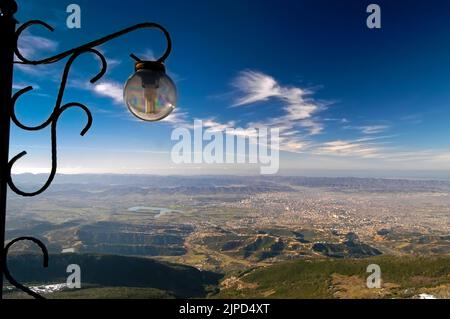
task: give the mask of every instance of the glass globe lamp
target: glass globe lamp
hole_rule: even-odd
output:
[[[158,121],[163,119],[169,115],[176,107],[177,97],[176,87],[173,81],[167,76],[164,65],[160,62],[146,61],[138,61],[135,66],[136,72],[128,80],[125,86],[124,93],[124,99],[127,106],[131,113],[140,119],[146,121]]]

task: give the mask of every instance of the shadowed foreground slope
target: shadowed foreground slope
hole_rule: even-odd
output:
[[[107,287],[112,291],[116,291],[113,287],[151,288],[151,294],[160,297],[165,295],[182,298],[205,297],[207,293],[217,285],[221,275],[212,272],[202,271],[189,266],[167,263],[145,258],[108,255],[84,254],[64,254],[50,255],[49,268],[42,268],[42,256],[31,254],[10,255],[8,262],[12,275],[20,282],[32,285],[46,283],[65,283],[68,275],[65,270],[70,263],[80,265],[82,286]],[[63,295],[69,296],[73,291]]]

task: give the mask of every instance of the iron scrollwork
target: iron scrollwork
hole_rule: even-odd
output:
[[[90,128],[92,123],[92,115],[87,106],[77,102],[71,102],[63,104],[63,99],[70,71],[73,64],[76,59],[83,54],[88,53],[92,54],[98,57],[101,63],[101,70],[89,81],[93,84],[103,77],[107,69],[107,62],[102,53],[94,48],[98,46],[123,35],[141,29],[150,28],[159,29],[165,36],[167,43],[167,47],[165,53],[156,61],[162,64],[170,54],[172,47],[171,39],[167,30],[159,24],[149,22],[137,24],[91,42],[85,44],[78,47],[41,60],[31,60],[22,55],[17,45],[18,40],[23,32],[31,26],[35,25],[39,25],[51,31],[54,31],[53,27],[43,21],[37,20],[33,20],[23,24],[17,28],[15,35],[16,39],[16,43],[15,54],[18,60],[13,62],[16,64],[35,65],[44,65],[56,63],[68,57],[63,73],[55,105],[51,114],[42,124],[35,126],[28,126],[21,122],[16,115],[15,108],[18,99],[24,94],[31,91],[34,87],[28,86],[18,91],[13,95],[10,105],[10,113],[11,121],[18,127],[24,130],[31,131],[38,131],[46,128],[50,126],[51,132],[51,170],[47,180],[41,188],[32,192],[26,192],[17,187],[13,181],[11,171],[14,164],[27,153],[24,151],[12,157],[8,164],[8,171],[7,182],[10,187],[16,194],[27,197],[35,196],[44,192],[51,184],[57,172],[57,123],[63,113],[69,109],[77,108],[82,110],[87,115],[87,121],[79,135],[84,136]],[[35,298],[44,298],[36,292],[26,287],[13,278],[8,268],[7,261],[8,250],[11,246],[19,241],[28,240],[36,244],[41,248],[44,258],[43,266],[48,267],[48,251],[43,242],[33,237],[20,237],[9,242],[4,249],[3,264],[4,273],[7,280],[14,286]],[[130,56],[137,61],[142,61],[132,53]]]

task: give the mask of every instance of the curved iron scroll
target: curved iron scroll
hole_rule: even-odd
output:
[[[23,123],[18,119],[15,110],[16,103],[21,96],[34,88],[30,86],[26,87],[16,92],[12,98],[10,105],[10,111],[11,121],[17,125],[21,129],[29,131],[37,131],[50,126],[51,130],[51,159],[52,167],[48,178],[44,185],[39,189],[33,192],[26,192],[18,188],[12,180],[11,171],[14,164],[27,153],[24,151],[18,154],[11,159],[8,164],[8,184],[13,191],[19,195],[28,197],[37,195],[45,191],[51,184],[56,174],[57,168],[57,123],[62,114],[67,110],[71,108],[79,108],[87,115],[87,122],[79,135],[85,135],[91,126],[92,122],[92,115],[88,108],[84,105],[77,102],[73,102],[62,104],[64,93],[72,64],[81,55],[85,53],[91,53],[97,56],[101,62],[101,69],[89,82],[94,83],[102,78],[106,71],[107,67],[107,63],[105,58],[99,51],[94,48],[111,40],[136,30],[147,28],[154,28],[162,31],[165,36],[167,43],[166,51],[163,54],[156,62],[163,63],[170,54],[172,48],[172,44],[170,36],[167,30],[159,24],[150,22],[135,25],[80,46],[41,60],[30,60],[22,55],[16,44],[15,53],[18,60],[13,63],[31,65],[50,64],[55,63],[65,58],[69,57],[64,69],[60,86],[54,109],[48,118],[42,124],[34,126],[30,126]],[[5,276],[9,282],[19,289],[36,298],[44,298],[18,282],[11,276],[6,262],[9,249],[12,245],[19,241],[28,240],[32,241],[40,247],[44,256],[44,267],[48,266],[48,253],[44,244],[40,241],[32,237],[20,237],[12,241],[5,247],[3,259]],[[51,31],[55,30],[48,24],[39,20],[33,20],[23,24],[16,30],[15,37],[17,42],[23,32],[29,27],[33,25],[40,25]],[[135,61],[142,61],[133,54],[129,54]]]
[[[11,170],[14,163],[22,157],[27,154],[25,151],[13,157],[9,163],[9,168],[8,183],[11,189],[16,193],[22,196],[35,196],[45,191],[50,185],[56,175],[57,165],[57,155],[56,132],[57,122],[62,113],[68,109],[76,107],[81,108],[86,114],[88,118],[88,122],[80,134],[83,136],[89,129],[92,123],[92,116],[88,108],[84,105],[74,102],[61,105],[70,69],[75,59],[82,54],[89,52],[96,54],[100,59],[102,63],[101,71],[94,77],[89,82],[94,83],[103,77],[107,68],[107,62],[103,55],[98,51],[93,48],[98,46],[118,37],[137,30],[147,28],[156,28],[164,33],[167,43],[167,47],[164,53],[156,62],[163,63],[170,54],[172,47],[171,37],[167,30],[159,24],[151,22],[137,24],[75,48],[63,52],[54,56],[40,60],[32,60],[28,59],[22,55],[18,47],[15,48],[15,54],[19,60],[14,63],[35,65],[55,63],[69,56],[70,57],[65,67],[55,107],[48,119],[42,124],[35,126],[29,126],[25,125],[19,121],[15,113],[15,105],[19,97],[34,88],[30,86],[18,91],[12,98],[11,109],[11,120],[20,128],[31,131],[35,131],[43,129],[51,124],[51,141],[52,165],[50,174],[46,182],[39,190],[32,192],[26,192],[19,189],[14,183],[11,176]],[[26,29],[34,25],[40,25],[51,31],[55,29],[48,24],[40,20],[32,20],[21,25],[16,32],[17,41]],[[140,62],[140,59],[133,54],[129,55],[134,59]]]
[[[73,49],[71,49],[51,57],[40,60],[29,60],[22,55],[18,47],[16,47],[15,53],[19,60],[14,63],[35,65],[44,64],[49,64],[57,62],[72,54],[85,51],[91,48],[94,48],[111,40],[126,34],[140,29],[151,28],[159,29],[165,36],[167,43],[167,48],[163,55],[155,61],[162,63],[165,61],[170,54],[172,49],[172,41],[169,32],[162,26],[156,23],[150,22],[145,22],[124,29],[88,43]],[[40,25],[51,31],[55,29],[45,22],[38,20],[32,20],[25,23],[18,28],[16,32],[17,40],[24,30],[33,25]],[[133,54],[130,55],[136,60],[141,60]]]
[[[74,53],[69,59],[64,69],[60,87],[54,110],[45,122],[36,126],[28,126],[19,121],[15,113],[15,106],[17,101],[20,96],[33,89],[31,86],[25,88],[19,91],[13,96],[11,106],[11,120],[19,127],[25,130],[34,131],[43,129],[50,125],[51,127],[51,154],[52,166],[50,174],[46,182],[39,190],[32,192],[26,192],[19,189],[13,182],[11,174],[11,170],[16,161],[28,153],[24,151],[10,159],[9,166],[8,184],[13,191],[19,195],[28,197],[35,196],[45,191],[50,185],[56,175],[57,165],[57,140],[56,135],[57,123],[61,115],[68,109],[76,107],[81,108],[87,115],[87,122],[80,134],[83,136],[89,129],[92,123],[92,117],[91,113],[87,107],[80,103],[72,102],[61,106],[62,101],[68,78],[71,67],[73,63],[81,54],[90,52],[98,56],[102,63],[102,67],[99,73],[91,79],[91,83],[94,83],[101,78],[106,71],[107,65],[106,59],[104,57],[100,52],[94,49],[88,49],[84,51]]]
[[[35,238],[31,237],[20,237],[13,240],[7,244],[4,250],[4,255],[2,259],[4,264],[3,263],[4,274],[6,278],[12,285],[37,299],[46,299],[40,295],[29,288],[23,285],[16,280],[11,274],[8,267],[7,258],[10,247],[16,243],[20,241],[24,241],[26,240],[34,242],[35,244],[39,246],[43,254],[43,267],[46,268],[48,267],[48,260],[49,260],[47,248],[45,246],[41,241]]]

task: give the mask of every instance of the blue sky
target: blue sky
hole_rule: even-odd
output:
[[[258,124],[280,128],[281,171],[303,173],[309,171],[450,170],[450,44],[448,40],[450,3],[444,0],[426,1],[277,1],[156,1],[128,0],[125,8],[123,1],[41,0],[19,2],[18,20],[42,19],[54,26],[57,31],[50,33],[37,26],[29,29],[19,43],[24,55],[35,58],[45,57],[139,22],[152,21],[163,24],[172,35],[174,47],[166,65],[178,88],[180,108],[165,121],[158,123],[139,122],[129,113],[121,100],[122,85],[134,70],[129,54],[152,58],[162,53],[165,46],[164,38],[157,31],[143,30],[123,37],[100,47],[110,63],[108,73],[99,83],[91,85],[88,80],[100,70],[95,57],[85,55],[74,63],[64,102],[77,101],[88,105],[94,114],[94,125],[84,138],[78,135],[84,124],[84,115],[78,111],[67,112],[58,124],[60,173],[101,172],[175,174],[190,173],[253,173],[253,168],[243,165],[178,166],[170,162],[171,133],[174,128],[192,124],[193,119],[201,119],[212,128],[239,127],[248,128]],[[36,91],[21,98],[16,109],[20,119],[28,124],[36,124],[45,119],[52,110],[64,62],[54,65],[34,67],[15,67],[15,89],[32,84]],[[45,172],[50,165],[49,132],[29,133],[13,128],[12,153],[28,150],[29,155],[17,162],[16,172]],[[366,27],[366,8],[369,3],[377,3],[381,6],[382,29],[373,31]],[[66,8],[71,2],[81,5],[82,28],[69,30],[66,26]]]

